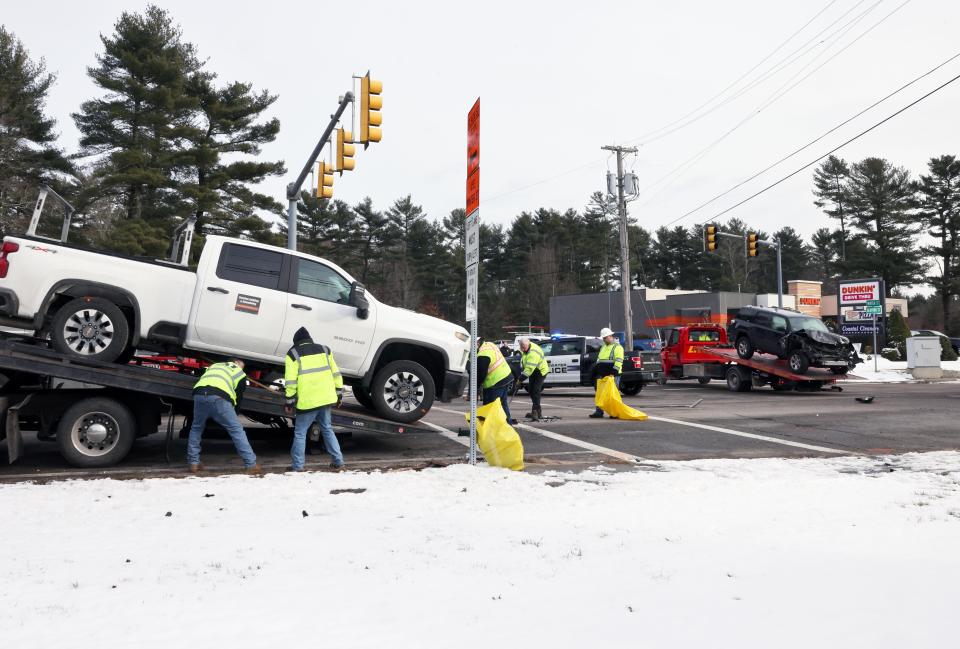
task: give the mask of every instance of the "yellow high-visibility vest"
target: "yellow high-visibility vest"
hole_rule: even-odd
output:
[[[512,373],[510,368],[504,357],[498,348],[492,342],[485,342],[481,346],[478,352],[478,358],[483,357],[489,358],[490,362],[487,373],[482,382],[482,388],[485,389],[497,384]]]
[[[288,405],[295,405],[297,410],[310,410],[335,403],[343,386],[343,379],[334,359],[333,353],[325,346],[313,343],[302,343],[291,348],[285,358],[285,393]]]
[[[198,382],[194,385],[194,389],[201,387],[208,386],[218,388],[228,395],[235,406],[237,402],[236,389],[239,385],[246,377],[245,373],[239,366],[232,362],[220,362],[212,365],[208,367]]]

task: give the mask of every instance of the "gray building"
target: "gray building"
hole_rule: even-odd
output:
[[[728,292],[714,293],[664,290],[660,289],[638,289],[632,291],[633,332],[639,337],[656,337],[656,331],[683,324],[702,322],[712,322],[725,325],[742,306],[758,304],[765,305],[776,305],[777,295]],[[609,326],[615,331],[625,331],[624,324],[621,292],[579,294],[555,296],[550,298],[550,332],[557,332],[595,335],[604,327]],[[784,295],[784,307],[794,307],[794,295]]]

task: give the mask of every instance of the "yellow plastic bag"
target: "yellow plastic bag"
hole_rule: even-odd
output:
[[[620,393],[613,376],[606,376],[598,380],[595,398],[595,405],[608,414],[619,419],[632,420],[644,420],[648,418],[646,414],[630,407],[623,403]]]
[[[523,457],[524,453],[522,442],[518,434],[509,424],[499,398],[492,402],[477,408],[477,444],[489,465],[519,471],[524,469]],[[470,414],[466,412],[465,417],[469,423]]]

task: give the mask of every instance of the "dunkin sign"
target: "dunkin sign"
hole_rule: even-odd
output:
[[[841,306],[862,304],[870,300],[881,300],[880,280],[869,280],[850,283],[840,283],[839,288],[839,301]]]

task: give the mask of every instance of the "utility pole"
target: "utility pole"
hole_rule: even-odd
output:
[[[622,286],[624,323],[626,350],[633,351],[633,324],[631,298],[631,292],[632,286],[630,270],[626,201],[624,189],[623,155],[627,153],[637,153],[637,147],[602,146],[602,150],[614,151],[617,155],[617,182],[620,250],[622,263],[621,270],[621,282]]]

